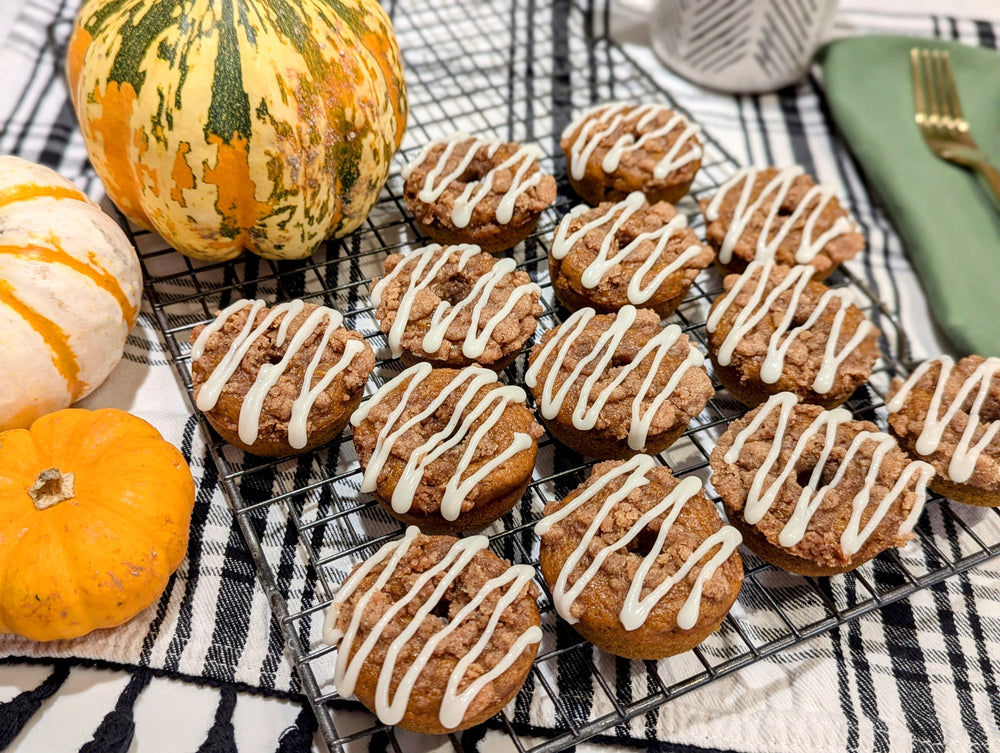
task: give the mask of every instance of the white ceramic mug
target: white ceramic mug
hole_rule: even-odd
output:
[[[678,74],[694,82],[716,90],[737,93],[748,93],[772,91],[795,81],[805,73],[817,48],[824,42],[836,10],[837,0],[618,0],[621,6],[648,17],[653,50],[664,63]]]

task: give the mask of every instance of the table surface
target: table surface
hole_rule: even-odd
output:
[[[65,683],[53,697],[47,700],[14,742],[12,749],[20,751],[51,751],[78,750],[90,740],[100,719],[113,708],[130,680],[129,672],[74,667]],[[164,678],[154,678],[135,705],[136,736],[128,750],[195,751],[206,742],[220,702],[220,690]],[[660,65],[648,48],[648,27],[636,15],[615,10],[612,17],[613,36],[742,163],[755,158],[753,136],[741,128],[740,98],[709,94],[674,76]],[[785,675],[796,670],[787,664],[759,664],[723,681],[728,687],[708,686],[685,698],[685,713],[692,726],[679,732],[672,740],[693,746],[753,751],[770,749],[749,734],[745,739],[723,738],[713,732],[714,712],[706,711],[699,723],[690,712],[699,705],[710,710],[716,703],[710,699],[730,696],[741,688],[762,688],[772,681],[795,688]],[[239,751],[278,751],[280,737],[295,725],[302,708],[298,702],[239,692],[233,695],[233,737]],[[1000,3],[990,0],[842,0],[836,26],[838,33],[847,33],[866,13],[939,14],[961,18],[1000,19]],[[941,352],[946,346],[938,340],[912,271],[904,267],[899,274],[908,280],[907,295],[896,303],[912,337],[915,357]],[[42,683],[52,672],[51,665],[4,664],[0,670],[0,704]],[[22,5],[11,0],[0,1],[0,51],[7,42],[7,35]],[[831,730],[830,739],[848,739],[848,730]],[[586,744],[578,750],[608,750],[611,746]],[[313,744],[316,750],[326,749],[317,735]],[[783,749],[781,740],[774,740],[770,750]],[[428,749],[428,740],[419,740],[419,748]],[[403,735],[402,744],[418,743]],[[451,749],[446,740],[440,743],[442,750]]]

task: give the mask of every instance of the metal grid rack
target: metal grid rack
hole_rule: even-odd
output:
[[[147,294],[190,400],[189,336],[192,328],[238,297],[261,297],[275,302],[300,297],[339,308],[349,326],[363,333],[381,357],[367,394],[401,370],[401,364],[386,358],[388,349],[374,319],[367,291],[386,254],[424,244],[404,206],[399,170],[426,141],[461,130],[540,144],[546,154],[542,167],[558,177],[561,198],[543,216],[534,235],[512,253],[544,289],[541,329],[555,327],[562,315],[553,298],[545,261],[551,232],[574,201],[567,185],[557,137],[576,110],[598,100],[671,101],[609,38],[594,31],[601,25],[599,12],[567,0],[519,0],[471,4],[412,0],[390,8],[405,62],[411,107],[409,131],[378,204],[360,231],[303,261],[275,263],[250,256],[222,264],[200,264],[177,255],[152,234],[135,234],[147,281]],[[804,578],[777,571],[744,551],[746,585],[721,630],[691,652],[661,662],[626,662],[596,651],[556,617],[540,576],[544,637],[531,677],[512,707],[489,723],[508,733],[514,750],[556,751],[627,722],[680,695],[929,586],[1000,553],[1000,526],[994,516],[938,500],[930,503],[909,547],[883,555],[853,573],[829,579]],[[351,567],[402,530],[360,487],[360,471],[350,438],[344,435],[316,453],[281,461],[246,456],[218,439],[201,419],[225,494],[236,515],[305,692],[331,750],[344,750],[377,736],[391,749],[402,749],[395,733],[338,696],[332,682],[333,650],[321,643],[322,613]],[[537,541],[532,531],[546,500],[566,494],[585,478],[592,463],[545,438],[541,440],[535,478],[518,506],[487,530],[494,552],[515,562],[537,563]],[[887,311],[859,281],[840,272],[831,282],[853,288],[859,303],[883,331],[883,352],[868,388],[861,388],[848,405],[858,417],[881,422],[885,392],[893,375],[906,372],[906,339]],[[721,389],[683,437],[660,457],[678,475],[695,474],[708,481],[708,456],[719,433],[746,410]],[[697,281],[673,320],[703,347],[705,312],[722,288],[717,274],[708,270]],[[701,225],[694,200],[713,191],[737,166],[706,133],[705,159],[691,196],[681,204],[697,233]],[[509,384],[523,381],[524,356],[502,376]],[[623,661],[631,682],[618,683]]]

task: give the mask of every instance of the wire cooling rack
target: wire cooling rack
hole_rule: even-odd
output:
[[[204,264],[180,257],[152,234],[135,234],[147,281],[147,294],[190,399],[190,331],[236,298],[260,297],[276,302],[299,297],[341,309],[349,326],[363,333],[381,357],[367,394],[399,372],[372,315],[367,286],[388,253],[425,243],[403,206],[400,168],[429,140],[461,130],[539,144],[546,154],[542,167],[557,176],[561,197],[542,217],[536,233],[512,253],[544,289],[540,332],[560,322],[545,263],[549,239],[560,218],[575,202],[567,186],[557,138],[576,110],[601,100],[672,101],[611,40],[594,30],[602,25],[599,11],[568,0],[453,3],[442,0],[410,0],[390,8],[405,62],[411,109],[408,133],[380,200],[362,228],[344,241],[330,243],[307,261],[275,263],[250,256],[222,264]],[[745,582],[740,598],[720,630],[694,650],[661,662],[625,662],[593,648],[556,617],[541,577],[544,638],[531,676],[516,700],[490,724],[509,734],[513,750],[559,751],[636,718],[679,695],[802,642],[1000,554],[1000,531],[995,514],[936,500],[930,503],[909,547],[884,554],[851,574],[815,580],[777,571],[744,550]],[[201,418],[225,494],[236,515],[305,692],[316,713],[321,731],[332,750],[368,748],[375,739],[388,748],[401,750],[398,734],[338,695],[332,681],[333,649],[321,643],[321,621],[337,587],[352,567],[403,530],[359,487],[361,474],[350,438],[343,436],[318,452],[278,462],[245,455],[219,440]],[[537,540],[531,530],[547,500],[563,496],[585,479],[591,463],[544,437],[533,481],[519,505],[486,531],[497,555],[537,566]],[[884,424],[884,395],[893,375],[906,372],[906,339],[889,313],[856,279],[840,272],[827,283],[848,287],[883,332],[883,353],[868,386],[861,388],[847,405],[857,416]],[[660,457],[679,476],[695,474],[708,482],[708,456],[719,433],[746,409],[720,389],[683,438]],[[705,133],[705,157],[691,196],[681,204],[697,233],[702,227],[694,200],[712,193],[738,165]],[[704,347],[704,316],[722,284],[714,271],[700,275],[673,320]],[[524,355],[502,377],[509,383],[523,382]]]

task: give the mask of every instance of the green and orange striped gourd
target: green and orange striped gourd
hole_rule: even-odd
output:
[[[142,287],[140,264],[128,239],[119,226],[73,184],[50,169],[13,156],[0,156],[0,430],[26,427],[42,415],[68,406],[101,385],[121,358],[127,334],[137,317]]]
[[[403,138],[408,110],[400,56],[389,19],[375,0],[85,0],[78,14],[68,52],[67,69],[70,90],[90,158],[112,200],[132,221],[163,236],[178,251],[194,258],[217,261],[236,257],[245,249],[268,258],[289,259],[308,257],[326,237],[342,237],[359,226],[369,213],[387,177],[391,160]]]

